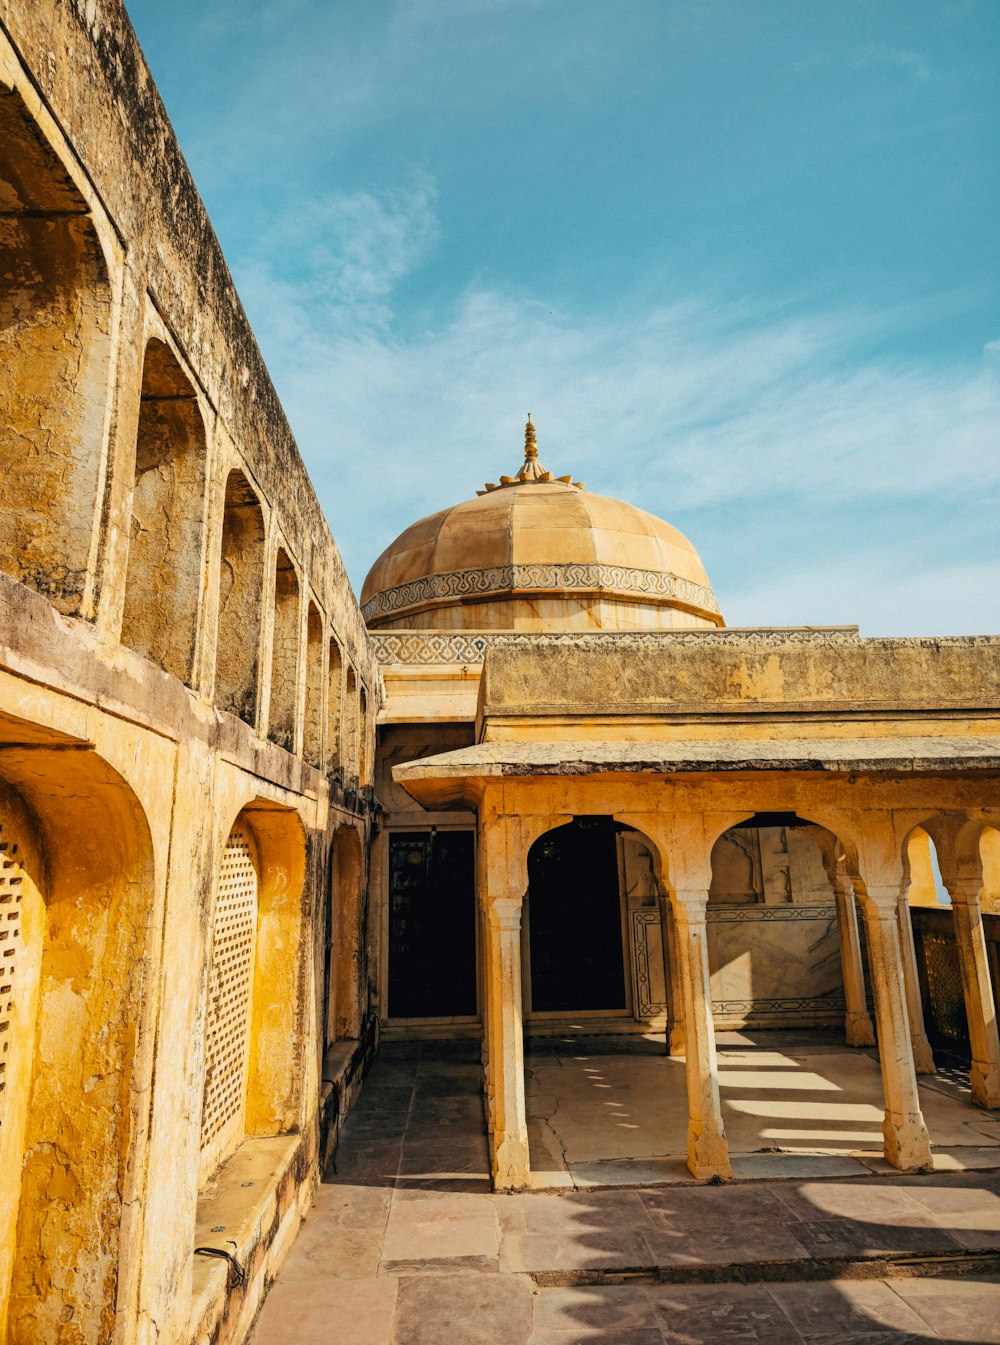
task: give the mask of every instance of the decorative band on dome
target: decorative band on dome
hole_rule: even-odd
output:
[[[595,563],[511,565],[463,570],[432,575],[387,589],[376,594],[363,605],[362,614],[367,622],[397,615],[408,610],[451,601],[481,597],[485,599],[505,597],[518,593],[599,593],[635,601],[644,599],[667,604],[672,602],[702,613],[718,615],[719,608],[713,593],[708,587],[666,572]]]

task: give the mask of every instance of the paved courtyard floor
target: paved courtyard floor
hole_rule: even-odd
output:
[[[258,1319],[253,1345],[664,1345],[908,1345],[931,1340],[960,1345],[1000,1342],[1000,1150],[991,1145],[991,1117],[964,1102],[961,1083],[939,1078],[922,1090],[932,1133],[944,1141],[940,1171],[908,1177],[881,1169],[868,1112],[805,1110],[805,1104],[874,1108],[868,1056],[849,1052],[857,1067],[844,1074],[843,1047],[762,1034],[760,1040],[723,1041],[727,1128],[738,1149],[737,1182],[717,1187],[692,1184],[675,1171],[635,1186],[642,1163],[676,1154],[668,1123],[678,1063],[617,1042],[534,1043],[529,1056],[533,1162],[549,1153],[553,1189],[505,1196],[490,1194],[477,1061],[468,1045],[386,1046],[345,1126],[337,1158]],[[771,1075],[803,1081],[802,1087],[775,1087]],[[760,1162],[739,1171],[739,1154]],[[596,1163],[595,1185],[581,1186]]]

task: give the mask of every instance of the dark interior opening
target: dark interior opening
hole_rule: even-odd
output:
[[[396,833],[389,837],[389,950],[388,1013],[393,1018],[474,1016],[476,1011],[474,832],[469,831],[429,831]]]
[[[625,1009],[626,1003],[617,846],[616,838],[621,826],[608,817],[582,817],[541,837],[533,846],[528,858],[529,892],[529,927],[532,1010],[538,1012],[566,1012]]]

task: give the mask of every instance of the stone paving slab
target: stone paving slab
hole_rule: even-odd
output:
[[[970,1170],[903,1176],[852,1168],[849,1179],[806,1164],[791,1177],[714,1186],[683,1184],[494,1195],[489,1191],[477,1069],[461,1058],[414,1055],[377,1066],[344,1130],[336,1168],[324,1183],[258,1319],[251,1345],[571,1345],[581,1341],[618,1345],[905,1345],[939,1339],[954,1345],[1000,1345],[1000,1276],[977,1274],[963,1253],[1000,1250],[1000,1171]],[[392,1122],[387,1135],[378,1129],[383,1110]]]

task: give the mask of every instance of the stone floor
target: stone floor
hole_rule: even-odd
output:
[[[841,1175],[801,1166],[843,1157],[855,1119],[835,1112],[835,1127],[814,1124],[820,1113],[792,1117],[798,1129],[821,1130],[827,1153],[760,1154],[772,1167],[731,1185],[711,1187],[687,1183],[490,1194],[479,1095],[479,1066],[466,1047],[385,1047],[343,1132],[335,1173],[330,1172],[258,1319],[252,1345],[613,1345],[905,1345],[928,1339],[966,1345],[1000,1341],[1000,1151],[994,1165],[903,1177],[857,1161]],[[585,1112],[621,1116],[647,1134],[640,1098],[660,1084],[630,1082],[628,1064],[645,1080],[644,1053],[609,1054],[607,1044],[576,1042],[571,1057],[546,1044],[530,1056],[535,1100],[558,1097],[553,1132],[568,1142],[564,1173],[581,1180],[586,1163],[636,1160],[636,1149],[618,1147],[604,1160]],[[832,1093],[833,1106],[869,1106],[864,1087],[846,1089],[832,1051],[792,1039],[769,1039],[762,1056],[737,1067],[732,1102],[768,1102],[779,1091],[759,1081],[772,1072],[808,1080],[808,1088],[780,1090],[783,1097]],[[749,1117],[746,1142],[788,1139],[761,1134],[761,1128],[791,1129],[787,1109],[776,1114],[758,1109],[726,1114]],[[972,1110],[946,1080],[930,1089],[959,1110],[942,1107],[941,1127],[963,1125]],[[726,1046],[743,1055],[754,1049],[749,1041]],[[573,1081],[549,1086],[557,1068]],[[671,1079],[678,1067],[665,1061],[660,1072]],[[833,1087],[813,1087],[814,1075]]]
[[[691,1180],[686,1167],[686,1099],[683,1060],[666,1057],[662,1035],[618,1041],[542,1039],[530,1043],[526,1071],[526,1096],[533,1181],[541,1189],[569,1186],[624,1185]],[[718,1033],[720,1093],[735,1177],[847,1176],[882,1170],[882,1084],[876,1051],[849,1050],[832,1034],[726,1033]],[[943,1068],[938,1075],[921,1079],[922,1107],[935,1149],[936,1166],[948,1171],[1000,1165],[1000,1119],[972,1105],[964,1073]]]

